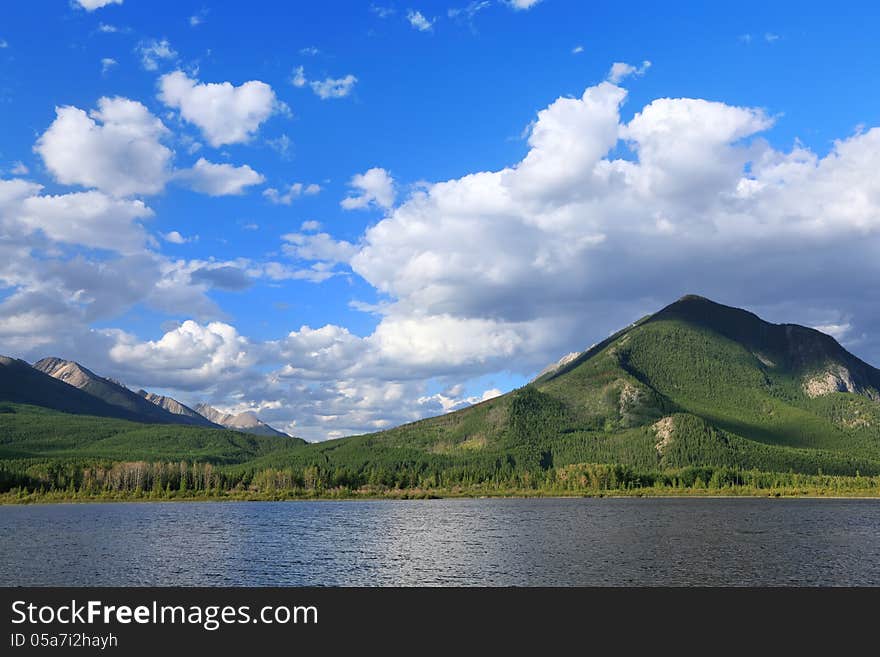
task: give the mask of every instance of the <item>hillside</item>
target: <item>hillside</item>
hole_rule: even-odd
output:
[[[0,401],[34,405],[67,413],[93,415],[120,419],[137,420],[137,414],[128,409],[114,405],[42,372],[30,366],[27,362],[0,355]]]
[[[198,414],[179,414],[170,412],[158,404],[141,395],[130,390],[117,381],[99,376],[79,363],[49,356],[34,363],[34,369],[65,383],[124,411],[128,417],[144,422],[180,424],[187,424],[217,428],[217,426]]]
[[[799,473],[827,483],[823,477],[851,477],[843,486],[862,491],[880,471],[880,371],[847,352],[836,340],[813,329],[795,325],[767,323],[752,313],[689,295],[618,332],[584,352],[567,356],[523,388],[462,410],[377,433],[312,444],[271,437],[265,449],[243,449],[230,458],[214,453],[219,486],[240,491],[397,489],[438,490],[476,486],[478,490],[573,490],[691,485],[712,481],[718,486],[797,479]],[[3,459],[52,457],[53,462],[76,460],[86,468],[90,458],[167,460],[207,458],[199,443],[177,443],[170,431],[154,451],[124,431],[107,442],[82,442],[69,438],[68,421],[56,413],[51,441],[33,409],[15,411],[16,419],[0,420],[0,432],[27,419],[30,428],[0,452]],[[52,482],[48,469],[41,480]],[[171,484],[160,476],[160,488]]]
[[[459,411],[374,434],[331,441],[300,450],[266,456],[253,465],[307,464],[317,456],[365,471],[378,465],[389,470],[399,461],[416,470],[459,467],[480,472],[502,469],[540,471],[583,463],[615,463],[652,471],[701,466],[833,474],[880,474],[880,372],[846,351],[831,337],[803,326],[769,324],[752,313],[689,295],[562,363],[519,390]]]

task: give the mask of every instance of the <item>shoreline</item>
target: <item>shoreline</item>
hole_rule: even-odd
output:
[[[730,499],[760,499],[783,500],[805,499],[812,500],[880,500],[880,490],[867,494],[863,491],[849,495],[834,491],[823,492],[786,490],[747,490],[739,492],[720,490],[717,494],[704,491],[671,493],[667,490],[654,492],[650,490],[630,491],[620,490],[598,491],[580,491],[567,494],[559,491],[543,492],[477,493],[438,491],[428,492],[402,491],[386,494],[324,495],[221,495],[168,497],[135,496],[131,495],[115,497],[93,496],[60,496],[42,495],[11,499],[6,496],[0,496],[0,506],[18,506],[68,504],[120,504],[230,502],[308,502],[341,501],[347,502],[370,501],[466,500],[497,499]]]

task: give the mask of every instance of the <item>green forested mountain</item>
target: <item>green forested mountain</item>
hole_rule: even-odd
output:
[[[218,488],[244,490],[355,490],[362,487],[435,490],[458,486],[567,489],[595,486],[689,485],[710,480],[738,484],[759,480],[757,473],[797,473],[819,477],[880,475],[880,372],[846,351],[832,337],[802,326],[769,324],[751,313],[689,295],[550,370],[523,388],[463,410],[378,433],[307,445],[277,440],[239,451],[234,458],[214,459]],[[134,448],[128,456],[124,437],[105,445],[69,446],[50,458],[160,461],[201,460],[196,452],[188,458],[169,440],[148,453]],[[0,458],[36,458],[49,451],[27,438],[9,446],[4,434],[30,412],[17,409],[0,417]],[[158,474],[156,487],[175,487],[181,483]],[[38,435],[39,420],[33,420],[32,434]]]

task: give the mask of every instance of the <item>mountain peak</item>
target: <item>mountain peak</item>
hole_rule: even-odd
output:
[[[71,361],[56,357],[46,357],[34,363],[33,367],[42,372],[76,387],[82,388],[91,381],[101,379],[97,375],[75,361]]]
[[[216,424],[235,430],[261,435],[273,435],[286,436],[284,432],[279,431],[262,421],[252,411],[245,411],[237,414],[225,413],[205,403],[195,405],[195,411]]]

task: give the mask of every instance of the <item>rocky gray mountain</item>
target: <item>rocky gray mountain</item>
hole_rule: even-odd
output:
[[[119,383],[107,378],[101,377],[79,363],[55,357],[46,357],[34,363],[33,368],[38,371],[111,405],[123,410],[129,418],[144,422],[188,424],[210,427],[215,425],[198,414],[189,415],[172,413],[161,406],[151,402]]]
[[[141,389],[136,392],[150,402],[172,414],[187,417],[196,420],[200,423],[207,418],[189,407],[173,398],[166,396],[153,393]]]
[[[195,408],[198,413],[212,422],[227,428],[256,435],[271,436],[287,436],[287,434],[278,430],[263,422],[252,412],[244,412],[236,414],[224,413],[204,403],[199,403]]]

